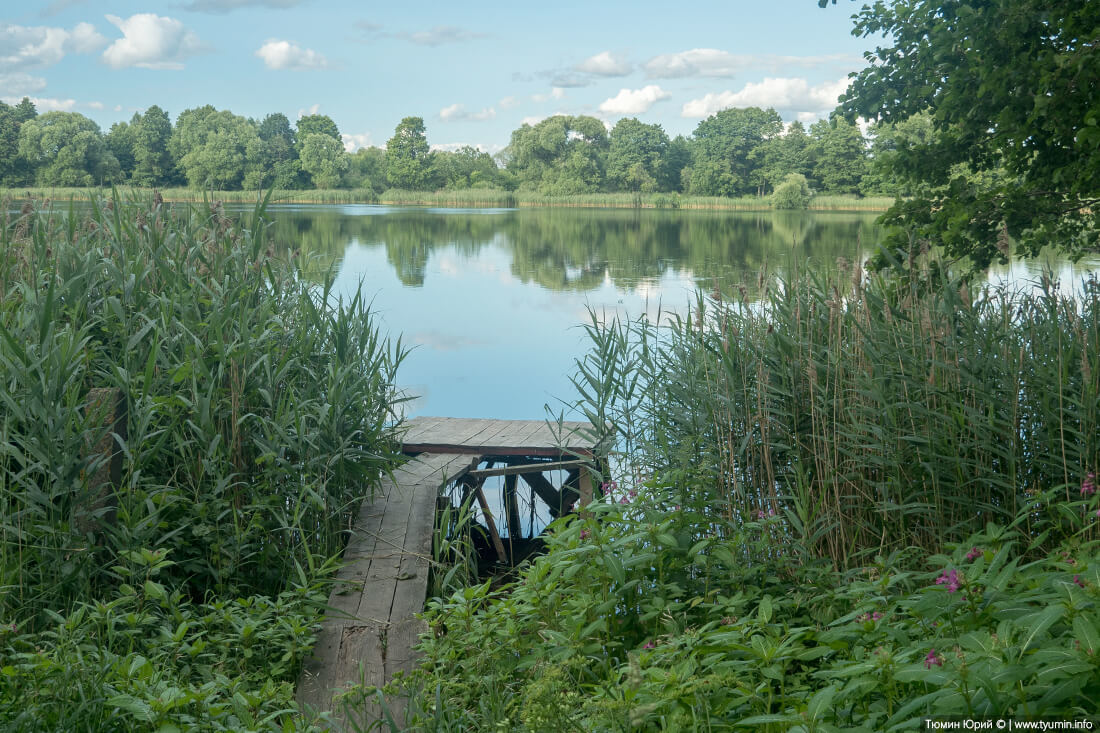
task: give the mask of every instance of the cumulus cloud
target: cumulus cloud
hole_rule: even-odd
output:
[[[98,101],[86,102],[86,106],[92,109],[100,110],[104,110],[104,104]]]
[[[293,7],[301,4],[303,0],[193,0],[182,7],[186,11],[224,14],[237,9],[248,7],[262,7],[272,9],[284,9]]]
[[[319,113],[320,107],[319,103],[315,103],[307,109],[301,108],[297,111],[296,119],[299,119],[307,115],[315,115]]]
[[[50,66],[60,62],[67,53],[92,53],[108,42],[90,23],[79,23],[70,30],[64,28],[43,26],[27,27],[10,24],[0,26],[0,70],[17,70]]]
[[[656,102],[667,99],[671,96],[668,92],[655,85],[648,85],[640,89],[634,90],[622,88],[617,95],[606,100],[599,105],[599,111],[610,115],[635,115],[644,113],[650,109]]]
[[[829,111],[835,107],[839,97],[848,86],[848,79],[826,82],[812,87],[805,78],[766,78],[761,82],[747,84],[737,92],[725,91],[718,93],[708,93],[704,97],[688,101],[682,108],[682,117],[707,117],[720,110],[735,107],[771,107],[778,110],[796,113],[813,113]]]
[[[464,120],[475,121],[482,121],[494,118],[497,115],[495,109],[491,107],[485,108],[478,112],[469,112],[461,103],[456,103],[440,110],[438,114],[441,121],[448,122]]]
[[[63,99],[51,98],[29,97],[30,101],[34,104],[36,109],[39,113],[51,111],[71,111],[77,103],[74,99]],[[0,100],[8,104],[17,104],[21,101],[22,97],[15,97],[3,96]]]
[[[455,26],[436,26],[428,30],[409,32],[398,32],[386,34],[393,38],[408,41],[420,45],[435,46],[472,40],[485,37],[485,34],[475,32]]]
[[[309,70],[322,69],[328,67],[328,61],[324,56],[311,49],[303,48],[290,41],[271,39],[265,42],[254,54],[263,60],[266,67],[275,70]]]
[[[124,37],[113,42],[102,54],[103,61],[113,68],[137,67],[153,69],[183,69],[183,60],[203,49],[196,34],[186,28],[180,20],[141,12],[126,19],[107,14],[106,19],[121,30]]]
[[[497,104],[503,109],[510,109],[518,106],[522,103],[516,96],[508,96],[501,99]]]
[[[371,133],[366,133],[350,134],[342,133],[341,138],[346,152],[352,153],[361,148],[371,147],[373,143]]]
[[[534,126],[543,120],[548,119],[549,115],[535,115],[531,116],[527,116],[523,117],[521,121],[521,125],[527,125]]]
[[[0,73],[0,88],[10,95],[19,96],[29,95],[42,90],[46,85],[46,79],[21,72],[15,72],[13,73]]]
[[[632,70],[632,65],[624,59],[613,55],[608,51],[604,51],[586,59],[574,67],[577,71],[600,76],[614,77],[628,75]]]
[[[531,99],[536,102],[542,103],[551,100],[549,99],[560,100],[565,97],[565,92],[563,88],[554,86],[548,94],[538,94],[532,95]]]
[[[792,56],[768,54],[757,55],[733,54],[719,49],[693,49],[677,53],[659,55],[649,60],[644,66],[648,78],[733,77],[748,70],[778,73],[793,67],[814,68],[829,65],[854,69],[861,67],[864,63],[862,59],[846,54],[807,56]]]

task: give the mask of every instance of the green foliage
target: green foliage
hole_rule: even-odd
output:
[[[657,190],[660,177],[662,184],[669,170],[666,161],[671,141],[660,125],[643,123],[634,118],[623,118],[611,129],[607,168],[608,185],[618,190],[653,192]]]
[[[394,136],[388,140],[385,155],[386,179],[390,187],[418,190],[433,188],[433,157],[427,141],[424,120],[418,117],[406,117],[396,126]]]
[[[1072,0],[995,0],[987,3],[920,1],[866,6],[857,16],[855,35],[882,34],[890,39],[867,58],[877,61],[858,73],[841,103],[846,113],[893,124],[927,113],[937,134],[925,144],[899,148],[893,162],[896,176],[935,187],[910,202],[899,202],[886,219],[917,236],[931,239],[954,258],[967,257],[977,269],[1008,259],[998,244],[1004,231],[1016,240],[1021,253],[1033,254],[1050,243],[1076,256],[1097,249],[1100,233],[1097,217],[1100,189],[1100,99],[1083,79],[1100,78],[1100,56],[1094,52],[1096,30],[1100,25],[1100,5]],[[994,180],[974,181],[958,168],[974,173],[1003,168],[1007,175]]]
[[[121,178],[119,163],[106,147],[97,124],[79,113],[52,111],[23,122],[19,134],[19,155],[36,167],[36,181],[39,185],[84,186],[108,184]]]
[[[26,214],[4,226],[0,270],[0,405],[0,616],[35,629],[50,613],[113,586],[112,558],[140,547],[170,550],[174,563],[165,582],[194,598],[283,591],[297,564],[310,569],[340,551],[349,515],[397,459],[392,434],[393,375],[402,354],[379,337],[360,294],[337,306],[330,272],[312,286],[297,260],[271,248],[262,205],[245,220],[230,220],[218,205],[201,208],[127,205],[115,198],[107,208],[95,200],[89,217]],[[116,387],[126,397],[129,436],[113,438],[125,453],[125,471],[113,494],[118,516],[109,532],[88,533],[101,514],[90,481],[104,457],[85,447],[99,444],[108,428],[85,410],[86,392],[92,387]]]
[[[429,603],[425,666],[409,681],[415,730],[916,730],[925,718],[1079,719],[1093,715],[1100,688],[1100,500],[1093,475],[1100,457],[1097,328],[1100,288],[1093,282],[1078,301],[1062,296],[1048,283],[1035,295],[991,289],[972,297],[956,283],[929,275],[923,282],[856,278],[851,285],[804,279],[764,288],[762,301],[703,299],[692,316],[668,325],[591,321],[591,345],[574,378],[586,418],[614,429],[614,467],[625,485],[607,480],[596,503],[551,525],[547,553],[524,569],[515,585],[454,588]]]
[[[142,549],[124,553],[114,569],[121,583],[105,600],[79,603],[69,614],[54,616],[41,632],[33,633],[13,625],[0,629],[0,647],[5,661],[0,673],[0,725],[12,732],[99,730],[129,731],[168,730],[234,731],[251,730],[285,731],[299,729],[295,720],[294,685],[301,662],[313,643],[316,618],[327,599],[327,587],[319,582],[291,587],[274,597],[260,595],[230,598],[199,604],[162,581],[161,572],[174,565],[167,552]]]
[[[513,132],[510,143],[505,152],[507,167],[518,178],[520,191],[536,191],[541,194],[555,196],[591,193],[598,191],[603,185],[609,145],[609,137],[601,121],[591,117],[555,115],[532,126],[525,124]]]
[[[256,129],[250,121],[226,111],[218,111],[210,105],[189,109],[180,114],[169,142],[169,149],[190,185],[195,188],[238,189],[242,187],[248,167],[263,164],[256,156],[260,140]]]
[[[35,118],[37,114],[33,103],[25,96],[19,105],[12,106],[0,101],[0,184],[9,186],[32,183],[34,176],[34,169],[32,164],[20,155],[19,146],[21,128],[24,123]]]
[[[725,109],[701,121],[694,131],[690,187],[693,194],[713,196],[735,196],[754,191],[750,156],[755,149],[782,133],[782,120],[774,109],[764,110],[756,107]]]
[[[341,142],[326,134],[310,132],[300,138],[301,146],[300,156],[302,170],[308,174],[316,188],[334,188],[338,186],[344,173],[348,168],[348,157]]]
[[[810,127],[810,142],[807,153],[812,166],[813,176],[825,193],[851,194],[858,193],[863,179],[867,172],[866,143],[858,126],[839,117],[818,121]]]
[[[133,180],[135,184],[146,186],[165,185],[173,181],[175,174],[175,164],[169,151],[169,143],[172,133],[172,126],[167,113],[154,104],[147,109],[141,117],[139,123],[132,123],[134,165]]]
[[[775,190],[771,197],[771,203],[774,208],[783,210],[792,209],[807,209],[813,196],[805,176],[798,173],[790,173]]]

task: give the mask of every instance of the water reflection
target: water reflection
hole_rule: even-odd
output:
[[[557,412],[575,392],[568,379],[587,347],[581,327],[594,311],[602,318],[685,310],[698,287],[722,289],[728,295],[743,287],[752,299],[762,270],[786,275],[792,268],[834,268],[838,259],[857,261],[876,237],[872,214],[758,213],[577,209],[470,210],[372,206],[281,206],[273,208],[275,241],[313,258],[308,275],[317,279],[330,267],[338,268],[337,293],[348,294],[361,283],[385,329],[415,348],[400,371],[403,388],[418,397],[409,405],[408,413],[501,418],[540,418],[546,404]]]

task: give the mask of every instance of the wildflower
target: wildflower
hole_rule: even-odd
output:
[[[1080,492],[1082,497],[1089,497],[1096,493],[1095,477],[1095,473],[1089,472],[1081,485]]]
[[[960,584],[959,575],[955,569],[951,569],[949,572],[945,571],[936,581],[936,585],[945,585],[946,589],[949,593],[953,593],[959,590]]]
[[[968,561],[972,561],[981,556],[982,556],[983,552],[980,548],[976,547],[972,547],[970,551],[966,554],[966,558]]]
[[[768,514],[769,517],[774,517],[775,515],[775,510],[773,509],[769,509]]]
[[[761,520],[765,519],[765,514],[762,510],[758,510],[757,515],[757,520]]]
[[[626,504],[630,503],[630,499],[629,497],[624,495],[620,500],[619,503],[622,504]]]
[[[588,539],[591,535],[590,529],[582,529],[580,533],[580,540],[584,540]]]
[[[1085,588],[1085,582],[1081,579],[1079,575],[1075,574],[1073,577],[1073,582],[1080,587]]]
[[[637,497],[638,493],[636,490],[632,489],[628,491],[628,495],[630,499],[633,499]]]
[[[643,649],[649,650],[654,649],[656,645],[655,644],[655,643],[651,641],[646,643],[643,647]]]
[[[721,625],[726,626],[734,624],[737,620],[736,617],[725,616],[721,620]]]
[[[872,620],[875,621],[879,620],[883,617],[881,613],[876,611],[871,614]]]
[[[929,652],[924,661],[925,669],[930,669],[934,666],[943,666],[943,659],[937,655],[934,648],[929,651]]]

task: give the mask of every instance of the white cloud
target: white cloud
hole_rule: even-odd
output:
[[[275,9],[283,9],[293,7],[300,4],[303,0],[193,0],[182,8],[194,12],[205,12],[223,14],[239,8],[257,6]]]
[[[819,119],[819,115],[815,112],[808,112],[804,111],[802,112],[798,112],[796,117],[799,122],[801,122],[806,126],[815,122]]]
[[[39,113],[51,111],[71,111],[77,103],[74,99],[63,99],[49,98],[29,97],[30,101],[34,104],[36,109]],[[18,104],[22,99],[18,97],[0,97],[0,101],[10,104]]]
[[[692,49],[683,52],[659,55],[649,60],[644,66],[647,76],[653,78],[716,77],[732,77],[749,70],[778,74],[791,67],[816,68],[829,65],[854,70],[865,65],[862,59],[846,54],[837,54],[810,56],[789,56],[770,54],[751,55],[745,54],[734,54],[716,49]]]
[[[350,134],[342,133],[341,138],[346,152],[352,153],[361,148],[371,147],[373,143],[371,133],[366,133]]]
[[[522,103],[516,96],[509,96],[500,100],[497,105],[504,109],[510,109],[518,106]]]
[[[20,72],[13,73],[0,73],[0,88],[9,95],[20,96],[32,94],[45,88],[47,81],[43,78]]]
[[[478,112],[472,113],[467,110],[461,103],[456,103],[440,110],[438,114],[441,121],[448,122],[464,120],[475,121],[482,121],[494,118],[497,115],[495,109],[491,107],[485,108]]]
[[[323,55],[311,49],[301,47],[290,41],[272,39],[265,42],[254,54],[263,60],[266,67],[275,70],[307,70],[322,69],[328,67],[328,61]]]
[[[404,32],[399,32],[384,34],[390,37],[422,45],[436,46],[482,38],[486,35],[453,26],[436,26],[426,31]]]
[[[634,90],[622,88],[617,95],[602,102],[598,108],[600,112],[611,115],[635,115],[645,113],[657,102],[669,98],[670,94],[656,85],[648,85],[640,89]]]
[[[548,94],[536,94],[531,97],[533,101],[541,103],[548,101],[551,99],[560,100],[565,97],[565,91],[562,87],[554,86]]]
[[[812,87],[805,78],[766,78],[761,82],[747,84],[737,92],[725,91],[718,93],[708,93],[704,97],[688,101],[682,108],[682,117],[706,117],[726,108],[755,106],[800,113],[810,112],[815,113],[826,112],[836,107],[839,96],[847,89],[849,81],[845,79],[827,82]]]
[[[576,65],[574,68],[579,71],[600,76],[607,76],[614,77],[628,75],[632,70],[632,65],[624,59],[614,56],[608,51],[604,51],[589,58]]]
[[[0,70],[39,68],[56,64],[68,53],[92,53],[108,42],[90,23],[79,23],[70,30],[44,26],[26,27],[15,25],[0,25]]]
[[[198,37],[178,20],[149,13],[139,13],[126,19],[107,14],[106,19],[122,31],[124,37],[113,42],[102,54],[103,60],[112,68],[139,67],[153,69],[183,69],[183,60],[201,50],[201,43]]]
[[[86,106],[92,109],[100,110],[104,109],[104,104],[98,101],[86,102]]]
[[[540,122],[548,118],[550,115],[535,115],[522,118],[521,122],[521,126],[526,125],[535,126]]]
[[[319,113],[320,106],[319,103],[315,103],[307,109],[299,109],[296,115],[296,119],[299,119],[307,115],[315,115]]]
[[[466,147],[471,147],[488,154],[492,155],[502,150],[504,146],[496,144],[459,142],[450,143],[433,144],[429,147],[434,151],[439,151],[454,152]]]

